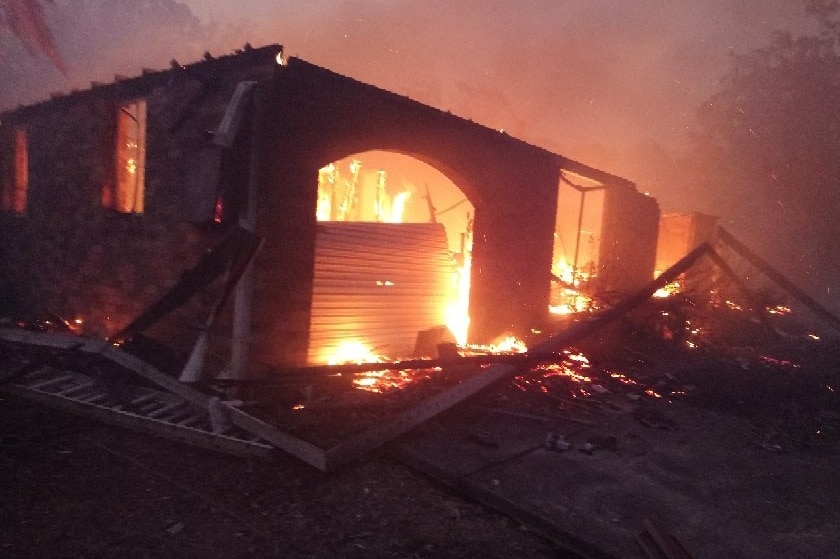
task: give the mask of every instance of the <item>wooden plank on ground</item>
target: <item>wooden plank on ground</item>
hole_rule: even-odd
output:
[[[244,457],[268,457],[274,447],[221,434],[216,434],[187,426],[175,424],[93,403],[84,402],[47,392],[16,385],[8,385],[4,390],[53,408],[95,419],[104,423],[173,440],[201,448],[218,451]]]
[[[273,426],[239,409],[230,403],[221,402],[228,409],[230,422],[242,429],[259,436],[276,447],[322,471],[327,471],[328,465],[326,458],[326,454],[324,450],[308,442],[288,434]]]
[[[74,335],[47,333],[16,329],[0,329],[0,339],[32,345],[62,349],[74,348],[78,351],[98,355],[119,365],[155,384],[173,393],[195,405],[206,408],[209,397],[193,388],[162,372],[143,360],[128,353],[112,343],[105,340],[81,337]]]
[[[231,404],[205,394],[165,374],[144,361],[122,350],[110,342],[68,335],[37,332],[15,329],[0,329],[0,338],[9,341],[54,348],[66,348],[77,347],[79,351],[97,354],[118,364],[198,407],[209,410],[212,403],[221,403],[232,424],[266,441],[278,449],[296,457],[322,471],[326,470],[325,452],[313,444],[283,432],[281,429],[264,422]]]
[[[736,251],[750,263],[772,280],[795,297],[819,317],[840,333],[840,319],[813,298],[798,287],[794,283],[725,230],[719,227],[718,232],[719,238]]]

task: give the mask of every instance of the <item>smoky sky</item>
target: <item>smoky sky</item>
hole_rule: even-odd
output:
[[[775,31],[787,31],[797,35],[814,30],[802,2],[787,0],[529,0],[247,0],[53,0],[42,4],[67,70],[64,75],[45,57],[27,50],[0,24],[0,109],[47,99],[51,93],[88,88],[91,81],[111,82],[116,74],[139,75],[144,68],[163,69],[174,59],[184,64],[199,60],[206,53],[225,55],[246,45],[283,44],[287,54],[486,125],[559,154],[635,181],[640,189],[655,196],[663,213],[703,211],[719,215],[724,226],[761,232],[754,219],[776,202],[744,189],[727,193],[738,204],[727,204],[725,196],[691,184],[675,185],[674,172],[680,169],[676,153],[685,149],[699,107],[715,93],[737,57],[769,44]],[[772,254],[772,247],[758,247],[765,254]],[[746,208],[766,203],[767,208]],[[817,259],[810,265],[823,267]]]
[[[638,168],[627,154],[640,143],[652,141],[667,147],[679,144],[698,105],[714,91],[733,54],[763,45],[775,29],[797,29],[804,26],[804,11],[800,3],[781,0],[647,1],[589,0],[554,1],[328,0],[304,0],[235,2],[230,0],[143,1],[131,9],[114,9],[120,3],[101,0],[56,0],[45,7],[59,47],[67,59],[69,78],[64,78],[44,60],[17,47],[4,37],[2,59],[8,66],[14,56],[14,80],[1,87],[14,91],[1,97],[5,107],[46,98],[50,92],[87,87],[92,80],[111,81],[114,74],[137,75],[143,67],[164,68],[173,57],[184,63],[199,59],[205,50],[222,55],[246,44],[282,43],[289,54],[512,134],[524,140],[633,180]],[[644,184],[665,206],[690,206],[692,201],[673,196],[658,184]],[[145,10],[141,5],[170,6],[160,18]]]
[[[713,91],[735,52],[744,52],[766,43],[773,30],[801,26],[805,15],[800,3],[787,1],[583,1],[380,1],[347,2],[289,2],[255,11],[253,25],[239,24],[260,40],[285,43],[288,52],[348,75],[472,119],[567,156],[600,166],[623,163],[613,154],[649,138],[668,146],[680,142],[697,106]],[[192,5],[203,6],[203,17],[248,21],[248,12],[231,13],[229,2],[196,2]],[[621,174],[634,169],[605,169]]]

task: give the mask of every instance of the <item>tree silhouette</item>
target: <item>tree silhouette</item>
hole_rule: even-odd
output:
[[[138,75],[143,67],[164,68],[174,58],[190,61],[198,59],[204,51],[213,48],[218,29],[212,25],[204,25],[193,15],[188,6],[176,0],[0,0],[0,71],[4,87],[0,87],[0,110],[18,103],[30,103],[45,98],[49,93],[87,87],[90,81],[111,81],[116,73],[129,76]],[[50,56],[40,56],[49,52],[60,53],[60,65]],[[42,47],[47,36],[52,41],[53,51]],[[33,29],[41,30],[34,35]]]
[[[690,150],[682,179],[705,192],[724,219],[724,223],[781,268],[790,273],[810,291],[828,300],[840,274],[840,228],[837,223],[840,210],[840,2],[833,0],[808,0],[805,6],[815,25],[814,33],[795,37],[788,33],[777,33],[768,46],[737,57],[733,69],[723,78],[721,90],[702,105],[698,113],[698,123],[690,138]]]
[[[47,23],[42,3],[35,0],[0,0],[0,30],[7,29],[17,36],[30,52],[39,52],[48,58],[65,76],[67,72],[65,63],[55,44],[51,30]],[[49,4],[52,0],[44,0]]]

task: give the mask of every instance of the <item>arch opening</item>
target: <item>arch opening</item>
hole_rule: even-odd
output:
[[[374,150],[351,154],[325,164],[318,170],[316,215],[318,226],[308,361],[313,362],[368,361],[375,355],[387,359],[435,356],[440,343],[466,344],[467,338],[472,238],[473,205],[461,189],[438,169],[414,157],[391,151]]]

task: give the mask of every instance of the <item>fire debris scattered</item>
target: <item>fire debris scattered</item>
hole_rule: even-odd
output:
[[[788,304],[759,298],[734,281],[744,297],[740,303],[715,276],[662,298],[651,295],[684,275],[701,256],[718,254],[707,245],[701,246],[640,292],[584,317],[562,318],[561,333],[522,353],[485,348],[448,350],[444,359],[355,364],[282,371],[270,379],[241,381],[216,379],[191,385],[162,374],[106,342],[74,337],[72,323],[55,316],[29,325],[38,331],[64,331],[60,338],[50,334],[36,342],[59,348],[52,351],[25,351],[26,333],[14,344],[3,344],[3,381],[14,387],[19,375],[28,375],[42,366],[56,371],[92,370],[99,385],[109,376],[97,373],[91,352],[123,366],[158,388],[168,389],[210,413],[213,436],[223,433],[212,426],[213,402],[217,403],[223,420],[319,468],[328,471],[355,459],[468,399],[466,409],[491,414],[527,417],[544,422],[544,443],[534,448],[592,456],[605,452],[627,452],[629,432],[620,437],[604,429],[626,417],[648,430],[682,430],[678,414],[669,413],[668,407],[677,400],[749,419],[753,426],[753,442],[761,451],[818,453],[835,451],[840,433],[840,402],[835,375],[840,349],[836,337],[798,322]],[[463,440],[493,453],[501,447],[494,432],[480,429],[481,422]],[[822,310],[801,293],[792,294],[813,312]],[[59,396],[77,391],[77,386],[61,386]],[[557,428],[577,423],[581,429]],[[613,416],[612,422],[598,423],[606,416]],[[123,370],[116,386],[126,379]],[[9,329],[3,336],[16,338]]]
[[[269,379],[206,379],[191,384],[165,382],[164,386],[203,404],[207,398],[224,402],[225,413],[234,415],[244,428],[280,443],[280,447],[323,469],[357,457],[502,380],[510,381],[497,395],[512,408],[574,415],[576,421],[586,422],[588,411],[619,410],[657,400],[668,402],[678,399],[751,417],[764,425],[769,438],[785,437],[802,445],[823,443],[836,440],[837,399],[831,365],[837,357],[836,341],[790,321],[791,307],[777,302],[771,305],[741,282],[718,251],[703,243],[638,293],[578,316],[558,318],[558,334],[528,350],[520,340],[510,339],[495,347],[458,348],[442,343],[444,359],[345,364],[275,371]],[[832,327],[839,321],[723,230],[719,237]],[[200,267],[207,262],[216,276],[224,259],[232,269],[240,270],[251,257],[257,240],[239,257],[216,250],[195,268],[202,282],[212,276]],[[195,288],[178,286],[142,316],[165,314],[182,302]],[[74,332],[71,322],[52,316],[34,326],[39,330]],[[697,266],[707,256],[724,276]],[[141,328],[133,328],[131,340],[143,340]],[[691,289],[682,285],[688,273],[694,276]],[[65,353],[73,354],[72,342],[65,340]],[[668,421],[639,420],[665,427]],[[788,419],[780,427],[780,416]]]

